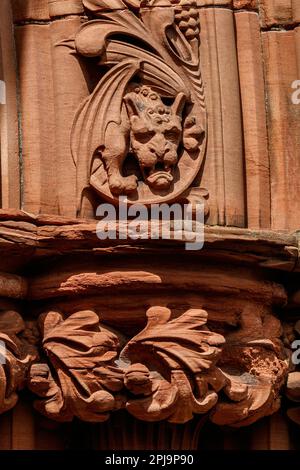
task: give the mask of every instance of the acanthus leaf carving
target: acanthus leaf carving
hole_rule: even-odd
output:
[[[147,398],[128,400],[127,409],[138,418],[148,420],[167,419],[172,422],[185,422],[192,418],[194,413],[204,413],[208,411],[216,404],[218,397],[213,387],[218,388],[217,379],[211,388],[210,374],[216,377],[215,365],[221,351],[220,347],[225,341],[222,336],[209,331],[205,325],[207,320],[207,313],[199,309],[189,310],[180,317],[170,321],[171,311],[166,308],[153,308],[147,310],[148,322],[145,330],[132,339],[124,349],[120,356],[121,361],[130,361],[131,365],[130,374],[133,375],[134,363],[139,357],[143,357],[144,362],[150,369],[155,371],[152,378],[153,384],[153,393],[145,397]],[[163,401],[166,396],[168,405],[163,411],[162,417],[159,416],[161,410],[157,404]],[[165,394],[168,388],[169,393]],[[206,375],[207,371],[211,373]]]
[[[95,313],[88,311],[83,311],[75,314],[64,320],[58,312],[50,312],[40,317],[40,325],[44,335],[43,340],[43,348],[50,363],[50,368],[47,363],[41,364],[33,364],[29,384],[30,389],[45,399],[36,402],[35,406],[42,413],[57,421],[71,421],[76,416],[87,421],[104,421],[109,417],[108,412],[117,408],[117,399],[112,392],[117,392],[123,388],[122,372],[113,367],[113,359],[117,356],[118,338],[107,330],[99,327],[99,319]]]

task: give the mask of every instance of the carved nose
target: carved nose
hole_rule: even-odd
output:
[[[152,146],[154,147],[150,147],[150,152],[154,154],[158,159],[162,159],[164,157],[166,150],[164,147],[156,146]]]
[[[157,134],[153,140],[152,142],[152,146],[150,146],[154,149],[150,151],[155,152],[156,156],[159,160],[162,160],[164,157],[167,150],[167,143],[163,135]]]
[[[157,153],[157,157],[160,159],[163,159],[165,154],[165,149],[159,148],[161,149],[158,149],[156,153]]]

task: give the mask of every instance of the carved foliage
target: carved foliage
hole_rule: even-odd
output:
[[[2,311],[0,314],[0,413],[5,412],[14,407],[18,400],[17,392],[25,385],[27,372],[31,363],[37,358],[37,352],[31,340],[32,336],[21,316],[16,311]]]
[[[112,12],[106,0],[85,0],[84,5],[97,19],[85,23],[75,37],[76,52],[85,57],[98,57],[100,65],[104,65],[110,69],[102,78],[91,95],[80,107],[75,117],[72,135],[72,151],[77,171],[78,195],[78,208],[80,209],[83,190],[91,185],[100,195],[113,201],[120,195],[127,195],[129,200],[147,203],[169,201],[173,200],[189,188],[200,169],[205,149],[206,113],[200,67],[199,46],[199,14],[197,9],[190,6],[183,8],[180,2],[170,2],[170,7],[166,8],[159,2],[116,1]]]
[[[237,426],[246,425],[278,409],[279,390],[284,379],[286,370],[280,346],[267,341],[243,343],[238,349],[232,347],[227,351],[224,336],[210,331],[206,326],[207,312],[197,309],[189,310],[179,317],[172,320],[170,310],[163,307],[153,307],[147,311],[148,323],[144,330],[133,338],[120,350],[120,336],[99,326],[98,316],[90,311],[75,313],[64,321],[60,314],[53,312],[43,315],[40,320],[43,337],[43,347],[47,357],[45,363],[32,365],[30,376],[30,388],[42,398],[36,405],[37,409],[51,418],[64,421],[70,420],[75,416],[87,421],[103,421],[109,417],[109,412],[124,408],[137,418],[147,421],[167,420],[174,423],[185,423],[196,414],[211,413],[211,418],[215,423]]]
[[[287,412],[288,417],[296,424],[300,426],[300,375],[299,366],[300,348],[299,350],[300,342],[300,319],[294,324],[290,319],[290,322],[284,324],[284,338],[286,347],[290,350],[290,354],[289,373],[285,391],[286,396],[289,401],[289,406]],[[299,308],[299,291],[293,295],[291,304],[295,307]],[[296,318],[299,318],[298,314]]]

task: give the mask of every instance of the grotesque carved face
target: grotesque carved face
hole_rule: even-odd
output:
[[[125,101],[130,121],[130,137],[131,149],[137,158],[143,175],[144,179],[150,187],[156,190],[166,190],[171,186],[173,179],[173,170],[178,161],[178,149],[182,136],[182,120],[181,115],[185,102],[185,95],[180,92],[172,106],[165,105],[158,94],[149,87],[143,86],[129,93],[125,97]]]

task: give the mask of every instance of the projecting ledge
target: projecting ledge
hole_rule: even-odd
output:
[[[189,252],[184,250],[185,240],[173,239],[144,240],[118,239],[121,231],[117,230],[117,240],[100,240],[96,235],[97,221],[89,219],[71,219],[63,217],[41,215],[37,216],[20,211],[8,211],[0,210],[0,239],[1,271],[14,272],[29,261],[37,258],[78,253],[121,254],[153,253],[170,255],[180,253],[193,258],[214,259],[264,267],[279,269],[292,272],[300,270],[299,257],[299,232],[256,230],[241,229],[232,227],[206,226],[205,231],[205,244],[202,250]]]

